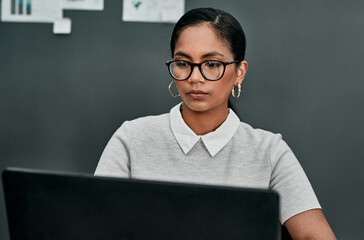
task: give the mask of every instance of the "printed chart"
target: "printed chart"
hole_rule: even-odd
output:
[[[58,19],[62,19],[63,15],[63,10],[103,10],[104,6],[104,0],[1,0],[1,21],[12,22],[49,22],[51,23]]]
[[[62,18],[63,14],[61,5],[62,1],[60,0],[2,0],[2,8],[1,21],[22,22],[52,22],[56,19]]]

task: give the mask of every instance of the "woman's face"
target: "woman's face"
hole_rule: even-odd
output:
[[[242,83],[247,69],[247,64],[244,60],[237,68],[235,64],[227,65],[223,76],[220,80],[214,81],[206,80],[202,75],[198,67],[194,67],[191,75],[187,80],[179,81],[175,81],[179,93],[184,103],[184,107],[196,112],[204,112],[216,110],[226,110],[227,106],[228,98],[234,86]],[[235,61],[233,55],[228,45],[217,37],[215,31],[207,24],[205,23],[185,28],[180,34],[177,40],[174,53],[174,60],[185,60],[194,63],[200,63],[206,60],[219,60],[225,62]]]

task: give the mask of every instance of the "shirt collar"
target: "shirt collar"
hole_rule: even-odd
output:
[[[180,109],[182,103],[180,103],[172,108],[170,112],[170,122],[172,131],[178,143],[182,149],[185,154],[189,154],[188,153],[198,141],[201,138],[210,155],[213,157],[229,142],[235,133],[240,123],[240,120],[234,112],[230,108],[227,119],[214,131],[202,136],[195,134],[187,125],[184,121],[181,114]]]

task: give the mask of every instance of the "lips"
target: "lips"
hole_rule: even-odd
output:
[[[187,94],[208,94],[206,92],[199,90],[192,90]]]
[[[186,94],[188,94],[188,95],[194,99],[199,99],[204,97],[208,95],[209,94],[201,90],[192,90]]]

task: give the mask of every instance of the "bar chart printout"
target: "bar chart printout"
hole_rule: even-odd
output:
[[[62,6],[63,0],[1,0],[1,21],[16,22],[44,22],[53,23],[57,19],[63,18],[63,10]]]

